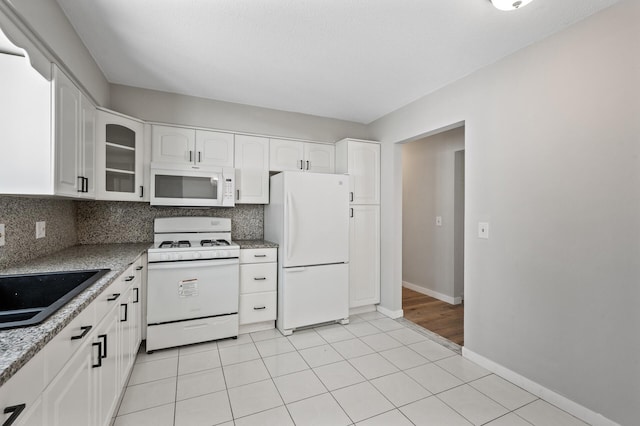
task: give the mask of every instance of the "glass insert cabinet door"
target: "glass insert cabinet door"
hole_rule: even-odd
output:
[[[101,146],[97,160],[97,165],[100,169],[99,190],[98,199],[141,201],[148,201],[143,186],[142,163],[142,140],[143,124],[137,120],[129,119],[120,115],[101,110],[99,116],[98,139]]]

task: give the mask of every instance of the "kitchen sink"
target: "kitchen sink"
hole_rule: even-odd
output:
[[[96,269],[94,270],[70,271],[14,275],[0,275],[0,330],[33,325],[42,322],[74,297],[94,283],[110,269]]]

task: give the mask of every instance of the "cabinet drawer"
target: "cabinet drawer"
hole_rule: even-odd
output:
[[[258,322],[274,320],[276,319],[276,313],[277,294],[274,290],[273,292],[266,292],[240,295],[239,313],[240,321],[240,325]]]
[[[126,288],[124,279],[130,275],[127,270],[113,281],[94,301],[96,323],[100,323],[101,321],[114,306],[119,303],[125,303],[119,301],[123,299]]]
[[[277,262],[277,248],[265,248],[263,249],[246,249],[240,250],[240,264],[252,263],[256,263]]]
[[[91,339],[95,328],[97,324],[95,314],[96,304],[95,300],[82,310],[76,318],[75,318],[46,345],[45,374],[45,382],[50,383],[63,367],[85,341]]]
[[[257,264],[245,264],[240,266],[240,294],[270,291],[275,291],[277,288],[277,263],[259,263]]]
[[[4,384],[0,388],[0,424],[4,424],[11,414],[11,413],[4,414],[4,409],[25,404],[23,411],[17,420],[17,425],[24,419],[37,401],[41,393],[45,387],[44,360],[46,357],[46,352],[47,346],[38,353],[35,356]]]

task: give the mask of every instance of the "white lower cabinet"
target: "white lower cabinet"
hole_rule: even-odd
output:
[[[240,291],[239,314],[240,333],[250,332],[274,328],[277,314],[277,248],[262,248],[260,249],[240,249]]]
[[[96,393],[96,375],[94,368],[100,360],[99,347],[88,338],[80,347],[55,378],[49,385],[43,394],[44,414],[48,426],[87,425],[97,424],[95,397]]]
[[[349,307],[352,308],[380,303],[380,207],[376,205],[350,205],[350,249],[349,282]]]
[[[48,426],[93,425],[107,426],[111,424],[122,392],[134,363],[137,351],[141,341],[141,297],[142,275],[137,268],[142,266],[142,261],[138,259],[6,383],[0,387],[0,410],[8,412],[0,414],[0,424]]]

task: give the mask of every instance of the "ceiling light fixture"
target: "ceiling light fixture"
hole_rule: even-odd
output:
[[[530,3],[533,0],[490,0],[495,7],[500,10],[506,11],[515,10],[523,7]]]

